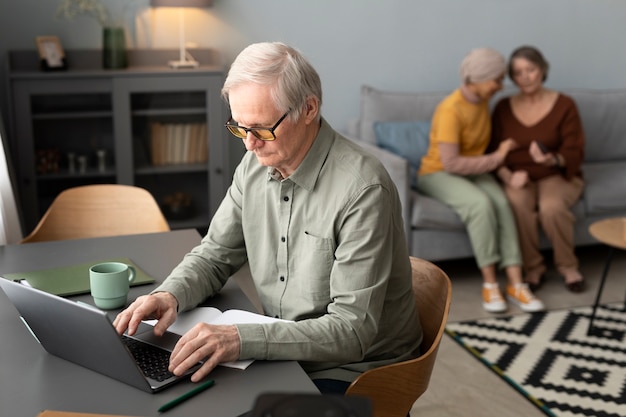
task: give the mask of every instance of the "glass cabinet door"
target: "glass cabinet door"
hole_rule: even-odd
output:
[[[225,141],[226,105],[219,96],[225,77],[219,52],[211,49],[198,49],[196,58],[202,63],[199,68],[175,70],[163,66],[169,51],[145,50],[129,50],[133,64],[122,70],[102,70],[100,50],[80,50],[66,51],[70,64],[65,71],[41,71],[39,57],[35,51],[9,51],[8,66],[8,83],[11,100],[10,152],[13,158],[24,233],[32,231],[56,196],[67,188],[83,185],[105,183],[136,185],[147,189],[161,205],[173,228],[207,228],[230,183],[234,169],[242,153],[241,142]]]
[[[23,200],[22,204],[27,226],[31,230],[57,194],[67,188],[88,184],[116,182],[114,129],[111,84],[108,80],[93,80],[88,83],[81,81],[58,81],[54,83],[31,82],[23,85],[18,84],[14,91],[16,98],[16,114],[29,122],[18,125],[17,138],[22,149],[19,166]]]
[[[216,133],[215,124],[219,125],[222,108],[219,98],[220,77],[190,77],[172,76],[116,80],[116,96],[119,101],[120,117],[117,136],[119,140],[118,158],[126,162],[122,165],[129,168],[120,171],[121,181],[145,188],[153,194],[173,229],[190,227],[206,228],[218,204],[225,192],[221,182],[224,175],[221,135]]]

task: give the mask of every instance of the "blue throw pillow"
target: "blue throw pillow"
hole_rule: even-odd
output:
[[[373,127],[375,132],[378,146],[404,158],[408,160],[410,164],[414,169],[418,170],[420,166],[422,157],[427,151],[429,145],[430,121],[411,121],[409,122],[375,122]]]
[[[429,137],[431,125],[431,121],[413,121],[403,122],[395,121],[393,122],[375,122],[373,126],[375,133],[378,146],[391,152],[408,160],[410,167],[411,182],[413,187],[417,187],[417,171],[419,171],[421,160],[427,151],[429,146]]]

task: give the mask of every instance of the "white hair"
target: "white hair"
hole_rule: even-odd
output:
[[[253,83],[272,86],[271,95],[275,105],[282,113],[291,110],[289,117],[293,120],[297,120],[304,105],[309,97],[316,97],[319,101],[321,106],[322,96],[321,81],[317,72],[298,50],[283,43],[277,42],[265,42],[252,44],[245,48],[236,58],[230,68],[221,93],[223,98],[228,102],[230,89],[246,83]]]

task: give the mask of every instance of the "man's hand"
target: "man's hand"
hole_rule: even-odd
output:
[[[172,294],[165,292],[158,292],[158,293],[142,296],[138,298],[126,309],[118,314],[113,323],[116,330],[121,336],[128,328],[128,334],[133,336],[142,320],[149,319],[157,319],[158,321],[154,328],[155,335],[162,336],[170,325],[176,320],[178,303],[176,299]]]
[[[211,325],[204,323],[199,323],[185,334],[181,338],[176,345],[170,357],[170,362],[169,371],[176,375],[181,375],[198,362],[204,360],[203,366],[194,373],[190,379],[194,382],[199,381],[209,374],[219,363],[237,360],[239,358],[240,346],[240,341],[238,332],[236,326],[232,325]]]

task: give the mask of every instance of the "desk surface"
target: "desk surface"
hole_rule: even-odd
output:
[[[626,250],[626,218],[610,218],[595,222],[589,226],[589,231],[592,236],[600,242],[617,248]]]
[[[158,407],[194,388],[194,384],[187,380],[156,394],[147,393],[49,354],[38,345],[21,322],[17,312],[4,293],[0,293],[0,416],[35,416],[44,409],[139,416],[158,416]],[[199,243],[200,235],[194,230],[183,230],[164,233],[0,246],[0,274],[57,267],[121,256],[129,257],[155,278],[158,283],[131,288],[130,300],[155,288],[191,248]],[[251,409],[257,396],[264,392],[317,392],[316,388],[296,361],[256,361],[245,371],[221,367],[216,368],[210,376],[217,382],[214,387],[169,411],[173,415],[202,415],[235,417]],[[253,306],[231,278],[222,292],[208,303],[221,309],[236,308],[254,310]],[[71,298],[93,303],[89,295]]]

